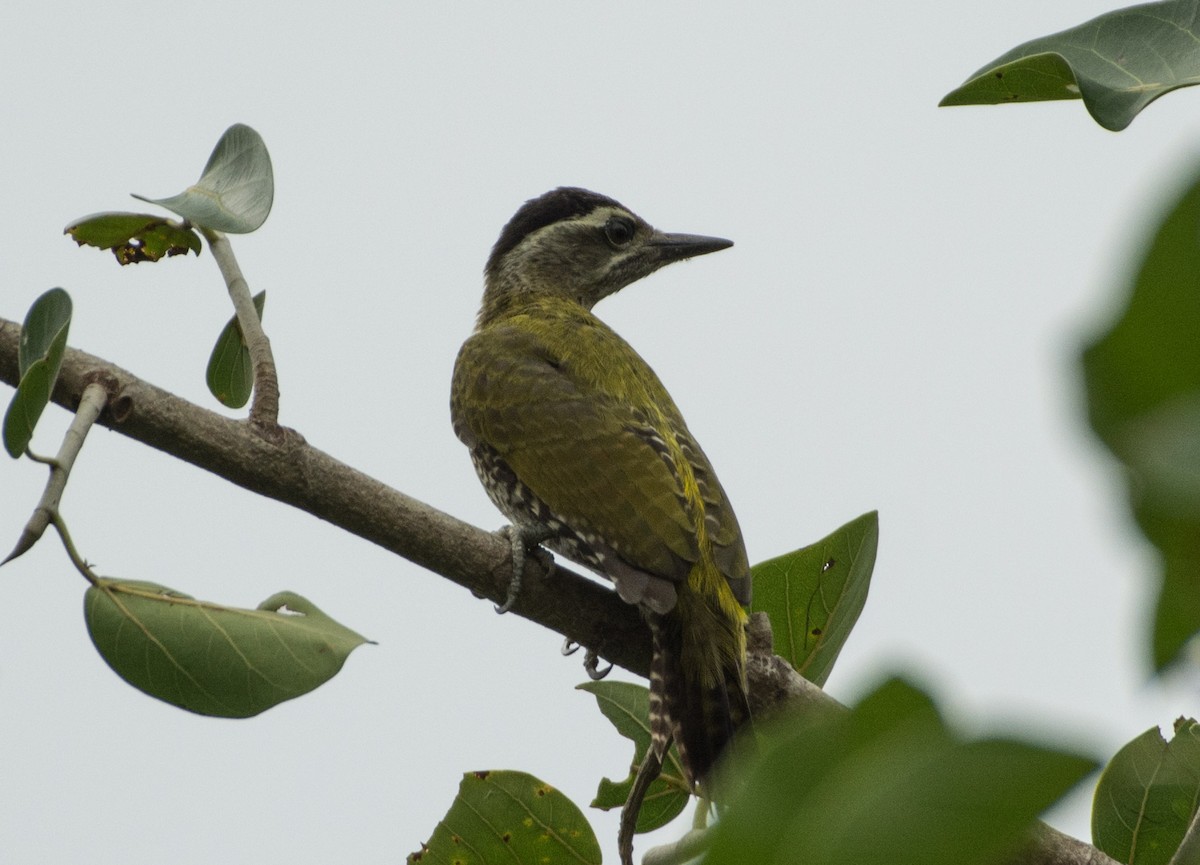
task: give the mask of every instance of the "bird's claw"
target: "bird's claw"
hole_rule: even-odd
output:
[[[538,545],[551,536],[552,532],[545,527],[508,525],[496,532],[510,542],[512,574],[504,602],[494,607],[497,614],[504,614],[511,610],[519,594],[523,578],[526,556],[531,554],[537,558],[548,576],[553,573],[556,566],[552,555]]]
[[[612,663],[602,670],[599,669],[599,656],[593,649],[586,649],[583,666],[587,674],[592,681],[598,681],[606,677],[612,669]],[[565,638],[561,650],[563,656],[569,656],[574,654],[582,647],[569,638]]]
[[[611,671],[613,667],[611,663],[603,669],[599,669],[599,656],[594,650],[588,649],[586,652],[583,666],[589,678],[593,681],[598,681],[604,679]]]

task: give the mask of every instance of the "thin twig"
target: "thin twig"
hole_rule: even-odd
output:
[[[52,523],[58,533],[70,560],[85,579],[94,586],[99,585],[99,579],[90,566],[78,552],[71,538],[61,514],[56,510],[52,516]]]
[[[249,417],[250,423],[260,431],[273,438],[278,436],[278,420],[280,393],[277,370],[270,345],[253,302],[252,295],[227,238],[222,232],[201,228],[225,281],[232,301],[243,340],[249,352],[254,372],[253,396]]]
[[[39,501],[23,530],[13,550],[0,564],[4,564],[20,556],[32,548],[58,516],[58,508],[72,468],[89,431],[100,415],[108,400],[108,391],[102,383],[92,382],[84,387],[73,421],[64,436],[61,447],[54,458],[39,457],[29,453],[30,459],[50,466],[49,478]]]

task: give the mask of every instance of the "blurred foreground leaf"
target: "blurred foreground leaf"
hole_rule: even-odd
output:
[[[1096,766],[1091,759],[1008,738],[965,739],[946,727],[931,699],[910,684],[895,678],[887,682],[842,716],[801,721],[786,716],[760,725],[760,750],[713,833],[713,843],[704,865],[742,865],[749,862],[794,863],[854,863],[858,865],[994,865],[1022,845],[1034,820]]]
[[[944,97],[940,106],[1008,103],[1082,98],[1093,119],[1108,130],[1119,131],[1127,127],[1136,115],[1152,101],[1171,90],[1200,83],[1200,0],[1168,0],[1135,6],[1107,13],[1076,27],[1024,43],[978,70],[964,84]]]
[[[270,158],[264,142],[257,132],[245,124],[235,124],[224,133],[214,149],[199,180],[180,194],[166,198],[154,199],[135,194],[135,198],[162,206],[203,227],[229,233],[249,233],[261,226],[269,214],[273,201],[273,173]]]
[[[596,698],[599,708],[621,735],[633,741],[635,750],[628,776],[619,783],[606,778],[602,779],[592,806],[604,810],[622,807],[628,798],[637,770],[649,749],[651,742],[648,708],[648,688],[631,683],[602,681],[579,684],[576,688],[590,693]],[[662,774],[651,783],[638,816],[636,832],[645,833],[664,826],[681,813],[690,797],[677,751],[673,745],[664,763]]]
[[[199,255],[202,247],[200,238],[194,230],[164,217],[147,214],[112,212],[91,215],[66,228],[64,233],[70,235],[78,244],[111,250],[119,263],[124,265],[146,261],[157,261],[164,257],[176,256],[191,251]]]
[[[406,858],[408,863],[452,863],[456,865],[492,865],[498,863],[527,865],[600,865],[601,853],[595,835],[578,807],[556,789],[525,773],[510,771],[479,771],[464,775],[456,798],[426,844]]]
[[[50,398],[61,367],[72,315],[72,300],[63,288],[53,288],[41,295],[30,308],[23,323],[18,350],[19,383],[6,412],[3,423],[3,438],[6,451],[14,458],[21,457],[30,441],[37,423]]]
[[[210,357],[206,375],[207,383],[211,393],[225,406],[231,408],[240,408],[246,404],[253,392],[254,374],[249,351],[244,342],[242,331],[235,314],[226,325],[219,336]],[[265,304],[265,290],[253,297],[254,306],[261,321]]]
[[[1133,513],[1142,532],[1161,551],[1164,573],[1154,621],[1153,660],[1159,670],[1176,658],[1187,641],[1200,629],[1200,172],[1195,173],[1186,191],[1158,228],[1137,271],[1129,301],[1112,327],[1084,350],[1083,359],[1090,422],[1094,430],[1125,467]]]
[[[755,565],[752,569],[753,581],[752,611],[766,611],[771,622],[775,652],[786,659],[800,673],[817,685],[824,684],[865,603],[875,560],[878,542],[878,513],[870,512],[843,526],[827,537],[805,548]]]
[[[367,640],[333,620],[301,596],[286,591],[272,596],[252,611],[199,601],[154,583],[104,579],[86,591],[85,618],[92,641],[108,665],[127,682],[151,696],[198,714],[237,718],[253,716],[277,704],[313,690],[338,672],[351,651]]]
[[[1132,865],[1167,865],[1183,838],[1200,801],[1200,728],[1194,720],[1179,719],[1171,742],[1166,741],[1157,728],[1152,728],[1123,747],[1105,768],[1095,791],[1092,818],[1093,843],[1116,861]]]

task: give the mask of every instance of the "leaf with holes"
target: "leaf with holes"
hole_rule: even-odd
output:
[[[6,451],[15,459],[25,452],[43,411],[50,399],[64,357],[72,311],[72,300],[63,288],[53,288],[40,296],[30,308],[23,323],[18,348],[18,367],[20,379],[6,412],[3,423],[3,438]]]
[[[154,199],[134,194],[135,198],[162,206],[203,227],[228,233],[249,233],[260,227],[269,215],[273,201],[273,172],[269,154],[261,137],[255,130],[243,124],[235,124],[224,133],[214,149],[199,180],[183,192],[167,198]]]
[[[244,342],[242,331],[235,314],[228,322],[219,336],[211,355],[207,369],[207,383],[211,393],[225,406],[231,408],[240,408],[246,404],[253,392],[254,374],[249,351]],[[265,303],[265,290],[252,297],[254,305],[261,322]]]
[[[1172,90],[1200,83],[1200,0],[1169,0],[1135,6],[1107,13],[1076,27],[1022,44],[983,67],[941,101],[940,106],[1008,103],[1082,98],[1093,119],[1108,130],[1121,131],[1151,102]]]
[[[511,771],[480,771],[465,774],[454,802],[422,849],[407,856],[407,863],[454,863],[458,865],[490,865],[502,862],[516,865],[600,865],[601,851],[593,831],[578,807],[555,788],[526,773]]]
[[[751,611],[766,611],[771,622],[775,652],[786,659],[800,673],[817,685],[824,684],[866,601],[878,544],[878,513],[869,512],[838,529],[827,537],[805,548],[758,564],[753,567],[753,599]]]
[[[1200,726],[1192,719],[1176,721],[1174,738],[1168,743],[1157,728],[1150,729],[1117,752],[1103,772],[1095,790],[1092,817],[1092,831],[1094,844],[1111,857],[1128,865],[1166,865],[1182,841],[1200,800]]]
[[[111,250],[119,263],[124,265],[146,261],[154,262],[162,258],[185,254],[190,251],[199,255],[202,247],[200,238],[194,230],[164,217],[148,214],[114,212],[91,215],[67,227],[64,232],[72,237],[78,244]]]
[[[619,783],[606,778],[602,779],[592,806],[604,810],[622,807],[628,799],[637,771],[651,744],[648,691],[645,687],[630,683],[614,682],[589,682],[578,685],[577,689],[591,693],[596,699],[600,709],[621,735],[634,742],[635,752],[628,777]],[[638,817],[636,832],[641,833],[651,831],[669,823],[685,808],[690,797],[677,750],[672,746],[664,763],[662,774],[650,784]]]
[[[368,640],[333,620],[303,597],[286,591],[271,596],[254,610],[234,608],[200,601],[155,583],[104,579],[85,592],[85,618],[94,645],[111,668],[128,683],[157,699],[199,714],[234,718],[251,717],[277,704],[309,692],[337,674],[352,650]]]

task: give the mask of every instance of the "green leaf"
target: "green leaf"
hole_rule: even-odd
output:
[[[1152,728],[1126,745],[1115,755],[1102,774],[1095,792],[1092,819],[1093,842],[1099,849],[1120,862],[1132,865],[1166,865],[1180,845],[1200,801],[1200,728],[1195,720],[1179,719],[1171,742],[1166,741],[1157,728]]]
[[[68,293],[60,288],[53,288],[40,296],[30,308],[23,323],[18,350],[20,380],[6,412],[3,423],[4,447],[13,458],[18,458],[25,452],[41,414],[49,401],[64,357],[72,311],[72,302]]]
[[[428,862],[449,865],[491,865],[501,863],[524,865],[600,865],[601,852],[593,831],[578,807],[559,791],[529,774],[511,771],[481,771],[464,774],[455,800],[427,843],[406,858],[408,863]]]
[[[80,245],[88,245],[103,249],[110,249],[121,265],[158,260],[192,251],[199,255],[202,247],[200,238],[194,230],[161,216],[121,212],[93,214],[67,227],[64,232],[69,235]]]
[[[203,227],[228,233],[249,233],[260,227],[269,215],[273,201],[273,175],[271,161],[264,142],[256,131],[244,124],[234,124],[222,135],[210,157],[199,180],[183,192],[169,198],[153,199],[134,194],[135,198],[162,206]]]
[[[760,563],[752,568],[753,584],[752,611],[765,611],[771,621],[775,652],[789,661],[796,670],[818,686],[824,684],[865,603],[878,545],[878,513],[871,511],[843,526],[827,537],[803,549]]]
[[[245,344],[241,328],[235,314],[225,326],[214,346],[207,369],[206,378],[211,393],[224,405],[230,408],[240,408],[246,404],[252,393],[254,381],[254,373],[249,351]],[[261,322],[265,303],[265,291],[253,296],[253,302]]]
[[[993,865],[1020,847],[1033,820],[1096,766],[1091,759],[1008,738],[966,739],[947,728],[929,697],[904,680],[889,680],[845,715],[800,721],[787,717],[761,724],[760,753],[748,763],[742,782],[713,831],[713,844],[704,865],[740,865],[747,862],[853,863],[862,865]]]
[[[1084,350],[1082,358],[1091,427],[1125,467],[1132,507],[1139,527],[1162,554],[1165,571],[1154,623],[1153,656],[1157,670],[1177,659],[1185,643],[1200,630],[1200,341],[1200,172],[1195,171],[1187,189],[1158,228],[1138,268],[1127,304],[1111,327]]]
[[[367,640],[333,620],[304,598],[286,591],[273,595],[253,610],[233,608],[200,601],[152,582],[105,580],[88,589],[85,598],[85,617],[89,633],[100,655],[123,680],[153,697],[198,714],[235,718],[253,716],[281,702],[309,692],[337,674],[351,651]]]
[[[608,681],[581,683],[576,689],[590,693],[596,698],[599,708],[621,735],[635,742],[635,752],[628,776],[619,783],[606,778],[602,779],[592,806],[604,810],[622,807],[628,798],[637,770],[649,749],[651,742],[649,722],[648,691],[645,687],[631,683]],[[650,784],[638,817],[636,832],[643,833],[659,828],[674,820],[686,806],[690,796],[677,750],[672,746],[664,763],[662,774]]]
[[[944,97],[941,106],[1019,102],[1082,98],[1088,111],[1099,125],[1116,132],[1126,128],[1143,108],[1155,99],[1171,90],[1200,83],[1200,0],[1169,0],[1140,5],[1104,14],[1081,25],[1019,45],[976,72],[964,84]]]

